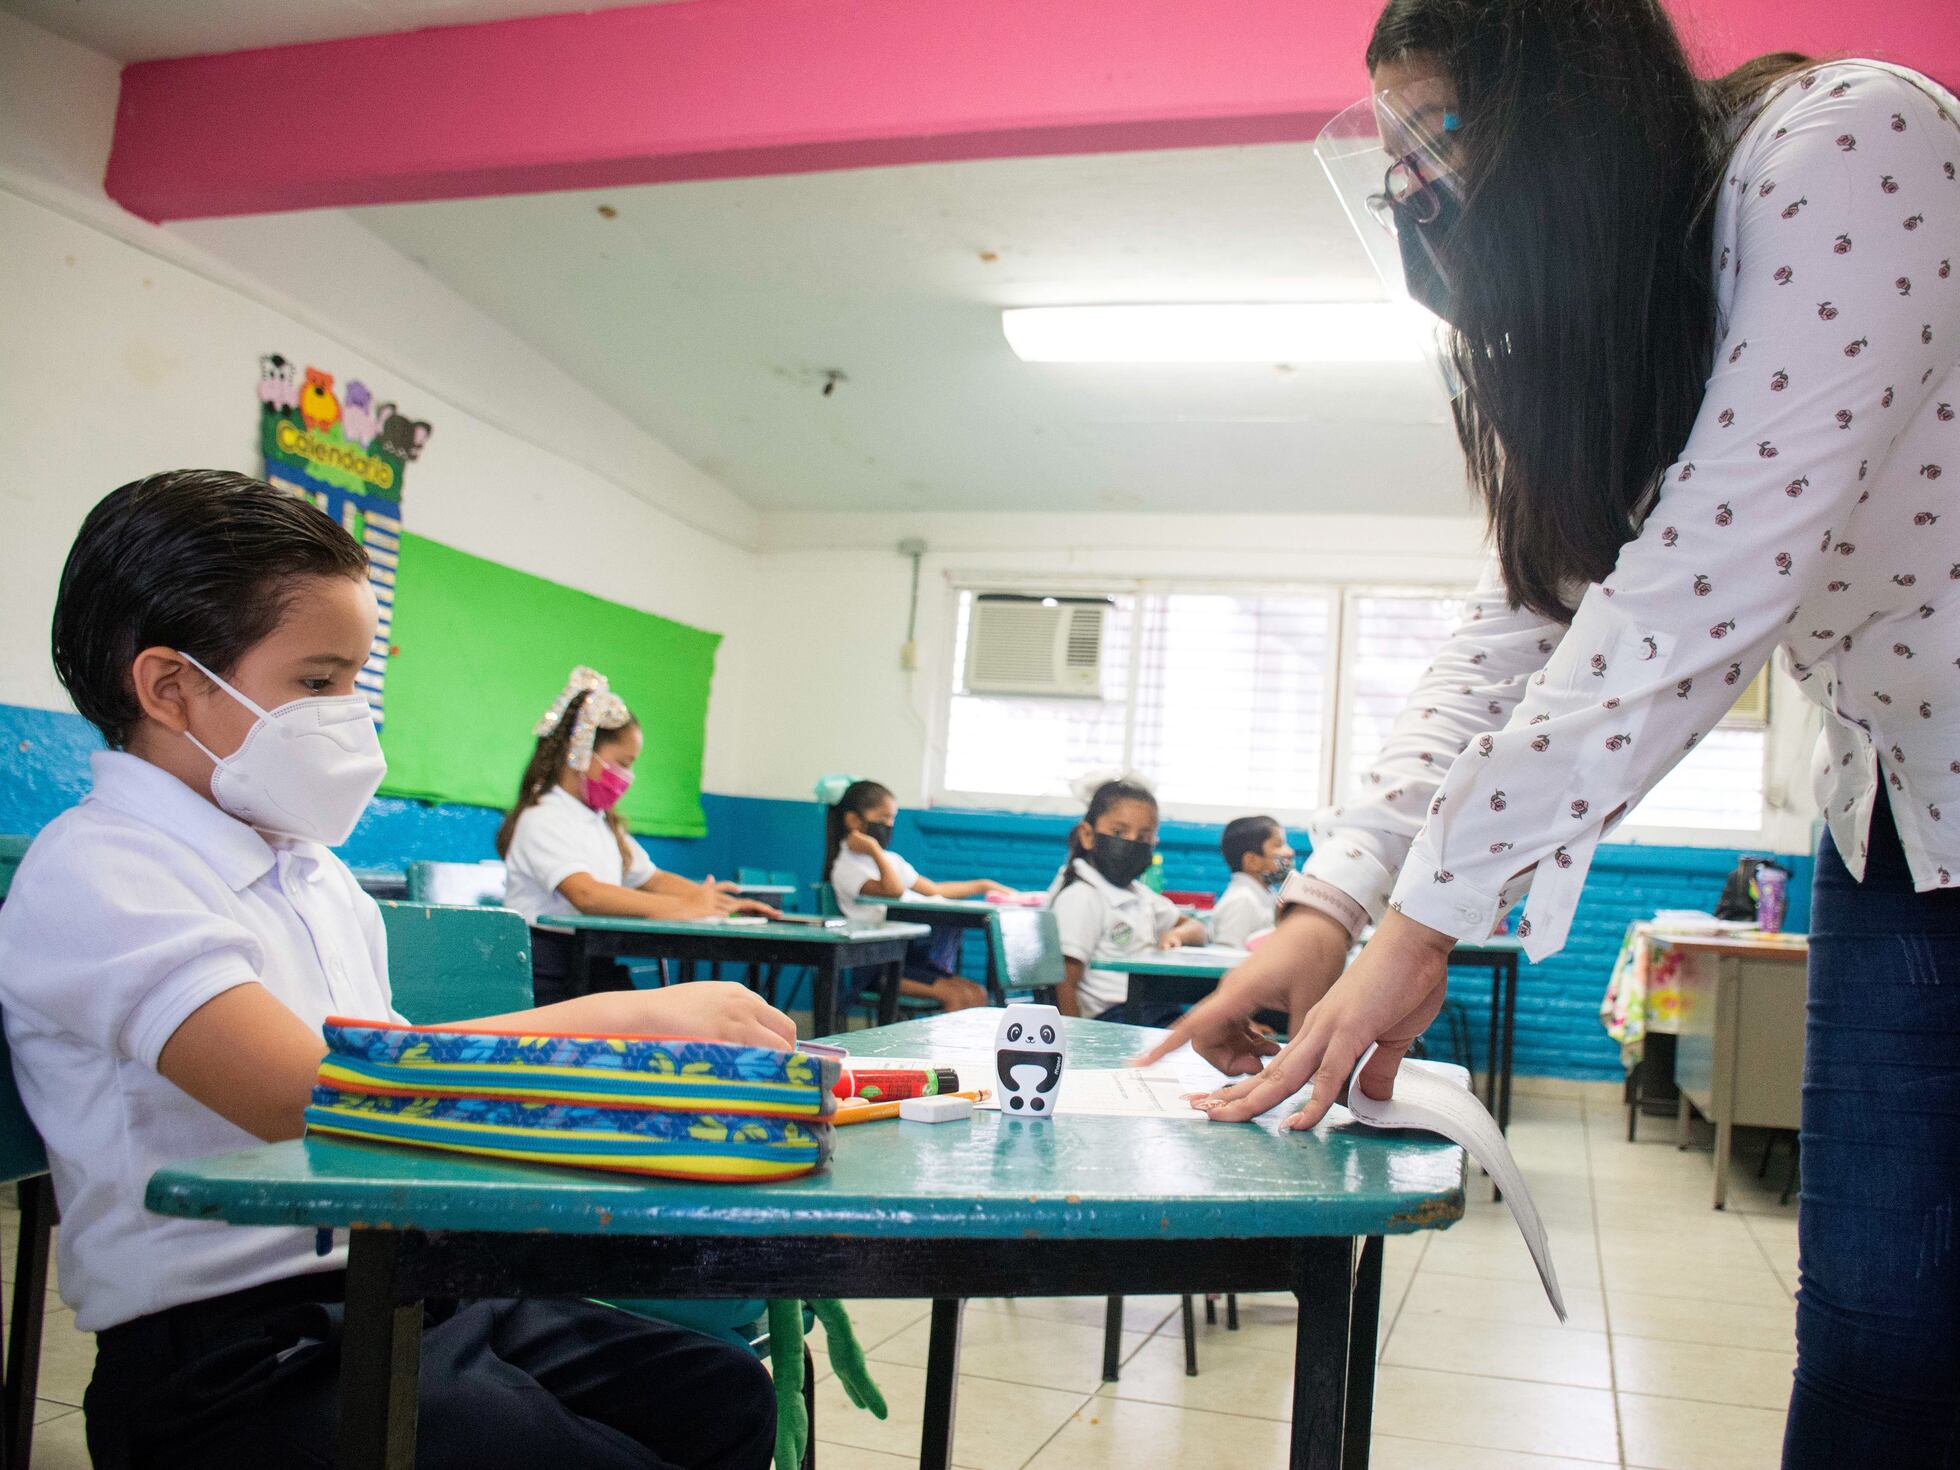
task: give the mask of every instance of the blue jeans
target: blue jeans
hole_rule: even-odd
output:
[[[1827,833],[1819,849],[1813,897],[1802,1117],[1798,1363],[1783,1451],[1783,1470],[1876,1466],[1888,1470],[1960,1465],[1960,890],[1915,894],[1888,806],[1882,800],[1873,817],[1865,879],[1853,881]]]

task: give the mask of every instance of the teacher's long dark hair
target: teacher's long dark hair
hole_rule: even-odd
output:
[[[1378,19],[1367,53],[1367,66],[1425,56],[1439,60],[1455,85],[1462,130],[1464,210],[1439,248],[1453,288],[1447,354],[1463,389],[1454,404],[1456,425],[1514,603],[1563,621],[1571,617],[1571,583],[1604,579],[1636,527],[1641,503],[1685,443],[1701,403],[1716,344],[1712,216],[1738,116],[1806,58],[1791,52],[1759,59],[1714,82],[1698,81],[1658,0],[1392,0]]]

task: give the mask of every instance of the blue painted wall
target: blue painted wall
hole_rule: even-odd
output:
[[[1516,1064],[1520,1074],[1618,1079],[1618,1050],[1598,1025],[1597,1006],[1627,922],[1662,908],[1711,908],[1737,850],[1609,845],[1600,847],[1567,947],[1550,961],[1525,968],[1520,985]],[[905,810],[900,815],[893,844],[923,872],[936,878],[991,877],[1019,888],[1045,889],[1062,858],[1071,818],[1000,812]],[[642,839],[657,864],[691,876],[733,876],[738,865],[795,871],[800,886],[817,881],[821,859],[822,815],[814,803],[704,794],[709,833],[701,839]],[[100,742],[78,715],[0,706],[0,833],[32,833],[87,791],[87,756]],[[413,859],[473,861],[493,856],[493,837],[502,813],[482,808],[385,798],[377,799],[341,854],[353,866],[398,867]],[[1215,826],[1171,821],[1160,836],[1168,888],[1217,891],[1226,879]],[[1466,1011],[1480,1066],[1489,1002],[1482,971],[1465,971],[1451,996]],[[1788,928],[1807,928],[1811,858],[1785,857],[1794,870]],[[978,948],[969,947],[968,973],[979,974]]]

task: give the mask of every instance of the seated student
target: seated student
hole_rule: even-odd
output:
[[[1004,885],[988,878],[937,882],[923,877],[902,857],[888,849],[898,809],[893,792],[876,781],[858,780],[849,785],[826,813],[824,868],[841,912],[846,918],[875,921],[885,918],[885,907],[874,900],[898,898],[911,893],[957,899],[1006,890]],[[903,963],[902,994],[932,998],[947,1012],[987,1005],[989,999],[985,987],[956,973],[963,931],[948,925],[933,925],[931,935],[911,941]]]
[[[776,909],[732,896],[724,885],[702,884],[657,869],[617,816],[616,805],[630,786],[644,740],[639,724],[602,675],[581,665],[535,727],[536,745],[520,783],[517,801],[502,823],[494,843],[509,872],[505,903],[532,925],[534,993],[540,1005],[591,992],[633,988],[628,970],[614,959],[595,960],[586,976],[571,976],[573,941],[566,933],[535,927],[540,916],[576,913],[690,920],[740,912],[775,917]]]
[[[1295,854],[1280,823],[1267,815],[1236,818],[1225,827],[1220,847],[1232,877],[1209,916],[1210,937],[1217,944],[1243,948],[1250,935],[1272,927],[1276,921],[1277,891],[1294,868]]]
[[[1069,835],[1069,859],[1050,904],[1060,931],[1066,978],[1057,996],[1061,1013],[1140,1025],[1168,1025],[1180,1009],[1174,1005],[1137,1008],[1128,1004],[1126,975],[1098,966],[1114,960],[1206,941],[1203,925],[1139,881],[1155,854],[1160,812],[1154,794],[1132,776],[1101,782],[1090,797],[1087,813]]]
[[[262,482],[220,471],[174,471],[124,485],[88,513],[62,572],[53,620],[53,665],[78,709],[99,728],[109,748],[92,756],[93,791],[34,840],[0,912],[0,996],[18,1089],[45,1142],[62,1219],[58,1247],[60,1293],[99,1344],[84,1411],[95,1467],[328,1466],[336,1450],[345,1245],[317,1254],[315,1231],[164,1217],[144,1209],[145,1185],[160,1167],[301,1134],[329,1015],[393,1018],[381,914],[329,848],[347,838],[385,771],[371,712],[353,682],[371,649],[378,617],[361,547],[331,518]],[[467,1300],[430,1307],[423,1336],[418,1466],[468,1470],[532,1465],[766,1467],[772,1458],[773,1393],[752,1354],[702,1335],[581,1301]],[[589,997],[480,1024],[597,1033],[676,1033],[786,1049],[795,1039],[790,1020],[738,986],[705,984]]]

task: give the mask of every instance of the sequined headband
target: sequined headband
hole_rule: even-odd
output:
[[[588,667],[579,666],[572,671],[568,683],[534,728],[534,735],[541,738],[556,730],[573,700],[583,692],[586,696],[577,713],[569,744],[567,764],[572,770],[583,772],[589,766],[597,729],[619,729],[630,721],[631,715],[623,701],[611,691],[606,676]]]

